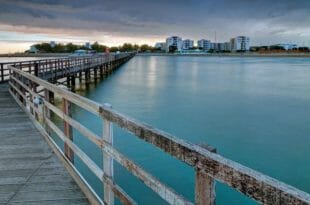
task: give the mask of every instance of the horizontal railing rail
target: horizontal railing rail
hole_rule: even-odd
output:
[[[202,147],[185,141],[120,113],[107,104],[100,104],[55,85],[13,66],[8,66],[11,71],[10,92],[15,99],[41,128],[42,132],[47,136],[48,140],[54,142],[50,132],[55,133],[64,143],[64,147],[59,147],[56,143],[52,143],[56,150],[58,150],[68,165],[74,167],[74,155],[78,156],[93,173],[102,181],[104,189],[104,196],[100,197],[95,194],[89,186],[89,188],[94,196],[94,203],[104,203],[109,205],[114,203],[114,196],[117,196],[123,204],[135,204],[136,202],[118,185],[113,181],[113,161],[118,163],[143,182],[163,199],[170,204],[191,204],[193,203],[160,181],[117,150],[113,145],[113,134],[112,123],[131,133],[135,136],[153,145],[172,156],[194,168],[196,173],[195,180],[195,204],[215,204],[215,197],[214,182],[215,180],[223,183],[262,204],[304,204],[310,204],[310,195],[291,186],[251,169]],[[80,122],[74,119],[70,112],[70,107],[73,104],[81,108],[100,117],[102,121],[103,132],[100,137],[87,128]],[[103,167],[99,167],[72,139],[72,127],[92,142],[102,150],[103,160]],[[51,119],[51,112],[63,120],[64,124],[64,130],[60,129]],[[52,95],[56,95],[62,99],[62,109],[54,105],[51,99]],[[44,98],[35,92],[36,85],[44,88]],[[35,103],[41,98],[42,104]]]

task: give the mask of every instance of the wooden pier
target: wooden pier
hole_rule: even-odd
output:
[[[19,106],[11,96],[9,92],[9,86],[6,84],[0,84],[0,204],[10,204],[14,205],[31,204],[79,204],[88,204],[88,200],[84,194],[45,141],[42,137],[40,133],[29,119],[27,115]]]
[[[105,56],[93,58],[75,60],[67,59],[55,59],[50,62],[35,63],[31,62],[7,66],[10,72],[9,91],[11,95],[34,124],[28,123],[29,129],[35,127],[34,133],[40,133],[71,176],[78,185],[77,193],[83,193],[91,204],[102,204],[113,205],[115,196],[124,204],[137,204],[113,179],[114,172],[113,164],[118,163],[140,180],[169,204],[180,204],[214,205],[216,200],[215,181],[221,182],[262,204],[275,205],[303,205],[310,204],[310,195],[304,192],[221,156],[208,148],[189,143],[169,134],[124,115],[115,110],[108,104],[100,104],[78,95],[57,85],[61,84],[60,79],[67,78],[66,83],[68,87],[74,87],[74,81],[80,77],[81,71],[84,83],[88,83],[92,76],[96,78],[102,74],[112,71],[131,58],[133,54],[123,54],[112,58]],[[176,159],[192,167],[195,171],[195,201],[193,202],[187,199],[149,173],[115,149],[113,145],[113,125],[120,127],[142,140],[155,146]],[[99,136],[88,129],[71,115],[70,109],[73,104],[99,117],[102,121],[103,133]],[[103,161],[103,167],[99,167],[74,141],[72,129],[74,129],[100,148]],[[100,196],[91,188],[75,167],[74,162],[76,156],[100,179],[105,192]],[[63,122],[63,129],[59,128],[51,118],[52,114],[58,116]],[[54,105],[54,95],[62,100],[62,109]],[[14,144],[15,140],[10,140],[12,135],[1,133],[1,138]],[[56,144],[51,134],[52,132],[63,142],[63,146]],[[56,164],[55,156],[47,154],[44,159]],[[13,133],[15,128],[4,125],[5,129]],[[2,101],[10,101],[9,97],[7,93]],[[63,193],[71,194],[65,186]],[[25,134],[25,138],[32,135]],[[26,155],[24,160],[29,160]],[[16,117],[12,117],[13,122]],[[6,167],[4,163],[1,167]],[[47,173],[47,178],[51,176]],[[80,195],[82,200],[84,195]]]

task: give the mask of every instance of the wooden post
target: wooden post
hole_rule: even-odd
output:
[[[29,96],[30,100],[29,98],[30,104],[33,104],[33,100],[34,96],[30,93],[29,92]],[[29,85],[28,86],[31,91],[33,91],[33,88],[34,86],[32,81],[29,81]],[[33,116],[34,115],[34,111],[32,107],[33,106],[28,105],[30,106],[30,112]]]
[[[94,70],[94,80],[96,84],[97,81],[97,67],[96,67],[92,70]]]
[[[4,81],[4,66],[5,65],[1,64],[1,81]]]
[[[43,124],[46,131],[49,135],[51,134],[50,130],[47,124],[46,123],[46,119],[50,119],[51,117],[51,113],[50,111],[44,103],[43,101]],[[46,102],[50,102],[49,96],[50,98],[50,92],[49,90],[45,88],[44,91],[44,99]]]
[[[215,182],[213,178],[208,175],[205,171],[198,168],[196,169],[195,178],[195,205],[215,205],[216,201],[215,184]],[[208,145],[202,145],[200,146],[212,152],[216,153],[216,149]]]
[[[82,71],[79,71],[79,81],[81,84],[82,80]]]
[[[112,181],[113,177],[113,161],[112,157],[108,156],[107,154],[103,154],[103,172],[105,176],[110,178]],[[103,140],[113,146],[113,130],[112,123],[106,119],[104,119],[104,125],[103,136]],[[108,205],[114,205],[114,194],[111,188],[108,184],[109,183],[104,182],[103,184],[104,188],[104,202]],[[109,104],[104,104],[107,106],[111,108],[112,106]]]
[[[75,75],[72,75],[71,78],[71,90],[74,91],[75,89]]]
[[[99,72],[100,74],[100,80],[104,79],[103,78],[103,65],[101,63]]]
[[[65,121],[64,122],[64,134],[72,141],[73,141],[72,128],[70,124]],[[74,154],[73,152],[67,144],[65,142],[64,147],[65,156],[74,164]],[[71,104],[68,100],[63,98],[63,113],[69,116],[71,116]]]
[[[66,83],[68,88],[72,87],[71,86],[70,81],[70,76],[67,76],[66,79]]]
[[[37,62],[35,62],[34,72],[35,76],[38,76],[39,72],[39,63]]]
[[[46,102],[53,104],[53,92],[51,92],[47,89],[45,87],[44,92],[44,98]],[[44,113],[44,118],[46,118],[50,119],[51,115],[51,113],[49,109],[45,106],[44,105],[43,115]]]

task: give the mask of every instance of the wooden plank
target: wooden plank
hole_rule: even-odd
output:
[[[41,201],[43,200],[37,201],[19,202],[12,202],[7,205],[43,205],[41,204],[48,205],[56,205],[54,204],[61,205],[66,205],[70,204],[75,205],[84,205],[89,204],[88,200],[85,198],[77,198],[73,199],[61,199],[51,200],[47,200]]]
[[[75,190],[65,190],[67,191],[59,190],[52,190],[48,191],[43,191],[23,192],[18,192],[14,198],[13,198],[12,202],[25,202],[38,201],[53,200],[57,202],[57,200],[62,199],[76,199],[85,198],[84,194]]]

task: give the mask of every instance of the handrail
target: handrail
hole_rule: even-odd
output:
[[[113,137],[110,125],[113,123],[131,133],[135,136],[159,148],[170,155],[194,168],[196,172],[196,181],[195,204],[214,204],[215,196],[209,194],[214,192],[213,180],[219,181],[227,185],[260,203],[267,204],[310,204],[310,196],[309,194],[226,158],[194,144],[192,144],[160,130],[122,114],[105,104],[100,104],[50,83],[31,74],[14,67],[10,66],[12,72],[11,85],[11,90],[16,100],[20,100],[20,105],[26,106],[37,107],[33,103],[33,99],[40,96],[33,92],[33,87],[28,85],[35,84],[41,86],[45,89],[45,98],[43,99],[42,126],[47,130],[52,130],[64,141],[68,151],[65,155],[66,159],[70,160],[70,151],[77,155],[104,184],[105,189],[104,200],[106,204],[113,204],[113,194],[119,197],[124,204],[135,204],[134,200],[129,197],[118,185],[114,184],[113,177],[113,164],[111,159],[116,161],[134,175],[140,179],[156,193],[170,204],[191,204],[191,202],[161,182],[116,150],[113,146]],[[70,138],[70,129],[66,129],[62,131],[49,119],[50,111],[58,116],[65,122],[66,128],[73,127],[96,145],[102,149],[104,160],[104,169],[100,168],[81,150],[77,146]],[[95,115],[100,116],[103,121],[104,130],[103,137],[99,137],[80,123],[72,118],[69,109],[71,103],[72,103]],[[48,97],[49,93],[53,93],[62,98],[65,106],[62,111],[52,104]],[[35,116],[39,109],[32,109],[32,115]],[[36,121],[41,121],[38,117]]]

